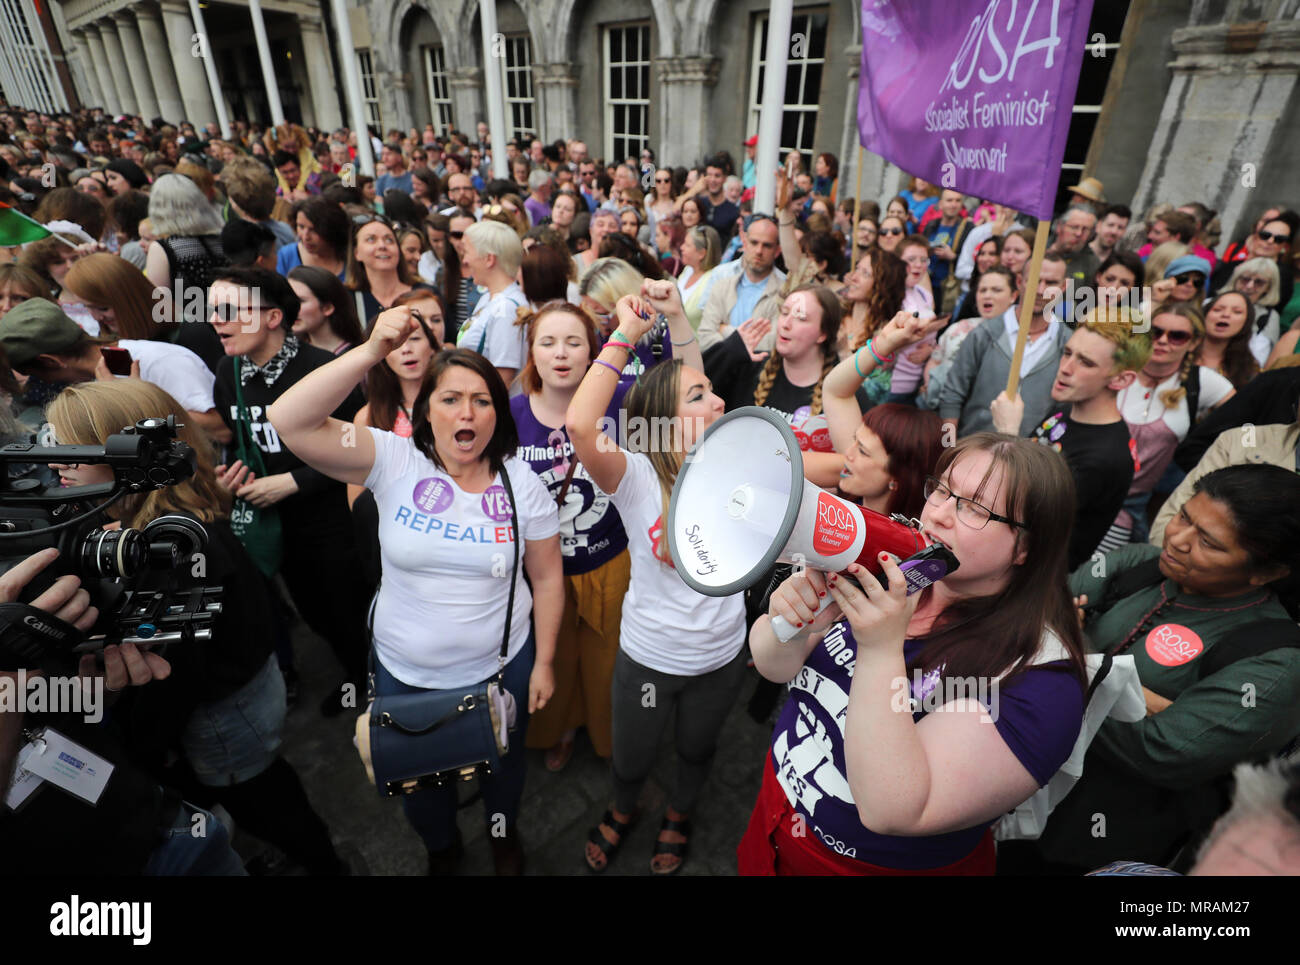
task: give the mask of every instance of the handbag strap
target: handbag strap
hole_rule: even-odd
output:
[[[511,624],[518,572],[520,551],[518,517],[514,494],[506,467],[503,462],[500,473],[510,506],[512,532],[514,544],[514,559],[509,591],[503,639],[499,656],[499,669],[497,677],[498,686],[503,686],[503,679],[510,637]]]

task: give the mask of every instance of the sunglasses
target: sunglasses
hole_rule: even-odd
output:
[[[377,222],[392,229],[393,225],[385,218],[377,214],[359,214],[352,216],[352,222],[355,227],[359,228],[374,222]]]
[[[893,235],[901,235],[904,233],[902,229],[898,228],[883,228],[878,230],[880,234]]]
[[[229,322],[238,320],[241,314],[245,309],[256,312],[271,306],[254,306],[226,303],[219,303],[211,306],[211,313],[223,322]]]
[[[1237,287],[1263,287],[1268,284],[1268,280],[1264,278],[1249,276],[1243,276],[1237,279]]]
[[[656,177],[655,180],[656,183],[671,183],[671,178],[667,177]]]
[[[764,221],[777,224],[776,219],[769,214],[751,214],[743,220],[743,226],[747,231],[753,224]]]
[[[1190,341],[1194,333],[1180,330],[1169,330],[1153,324],[1150,329],[1153,342],[1159,341],[1162,337],[1167,339],[1171,346],[1177,346],[1182,345]]]
[[[463,238],[466,232],[462,231],[453,231],[455,230],[449,232],[449,234],[452,239],[459,240]]]
[[[1275,242],[1279,244],[1286,244],[1290,242],[1291,238],[1291,234],[1282,234],[1274,233],[1264,230],[1260,230],[1257,235],[1259,239],[1268,242]]]
[[[1205,275],[1199,272],[1185,272],[1173,277],[1177,285],[1183,285],[1193,281],[1198,286],[1204,285]]]

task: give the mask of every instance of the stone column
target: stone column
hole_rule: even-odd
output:
[[[340,95],[333,71],[322,23],[319,18],[298,15],[298,25],[304,52],[309,89],[315,118],[308,123],[329,132],[342,126],[342,115],[339,105]]]
[[[122,113],[122,103],[119,99],[114,74],[110,67],[100,29],[100,22],[94,22],[86,26],[85,31],[94,69],[102,95],[103,107],[111,116]]]
[[[1300,93],[1300,23],[1260,20],[1183,28],[1173,32],[1172,80],[1153,134],[1143,173],[1131,204],[1136,215],[1155,202],[1199,199],[1218,211],[1225,238],[1236,234],[1268,199],[1290,197],[1299,182],[1288,148],[1293,129],[1288,126]]]
[[[158,109],[158,115],[169,121],[175,121],[181,117],[185,110],[173,63],[173,59],[162,24],[160,12],[154,5],[143,3],[137,3],[132,6],[141,40],[145,63],[148,69]],[[187,60],[191,60],[188,49],[186,53]]]
[[[108,66],[115,76],[118,97],[123,113],[135,115],[141,112],[130,80],[131,66],[126,57],[117,29],[117,25],[112,17],[107,17],[99,21]]]
[[[466,132],[473,131],[477,121],[486,119],[486,110],[483,92],[485,80],[482,68],[476,65],[447,70],[449,90],[454,107],[454,115],[457,127]]]
[[[203,67],[198,54],[207,49],[207,37],[197,38],[187,4],[171,0],[164,0],[159,6],[171,60],[175,67],[182,107],[181,116],[166,118],[170,121],[189,120],[197,130],[218,119]]]
[[[720,62],[716,57],[692,56],[666,57],[655,61],[662,95],[654,101],[660,133],[658,156],[660,163],[677,165],[693,163],[713,149],[713,139],[709,130],[708,116],[709,89],[717,82]]]
[[[134,91],[138,108],[138,113],[147,120],[159,115],[159,105],[154,92],[152,80],[145,66],[148,62],[146,56],[139,28],[134,15],[128,9],[117,10],[113,15],[126,59],[126,67],[125,72]]]
[[[79,93],[84,106],[88,107],[102,104],[103,96],[95,70],[88,39],[83,30],[69,32],[75,45],[76,62]]]
[[[535,88],[540,100],[539,111],[540,116],[539,135],[543,141],[549,143],[561,138],[575,137],[578,125],[578,107],[577,94],[579,69],[568,63],[558,62],[532,65]]]

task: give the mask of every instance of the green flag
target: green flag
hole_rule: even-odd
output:
[[[0,202],[0,247],[11,247],[49,237],[52,233],[39,223],[5,203]]]

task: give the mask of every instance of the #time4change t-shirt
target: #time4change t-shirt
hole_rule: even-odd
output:
[[[398,680],[412,686],[439,690],[483,681],[496,672],[505,619],[514,552],[510,502],[498,475],[483,493],[466,493],[408,440],[368,426],[375,444],[375,463],[364,485],[373,492],[378,508],[383,577],[375,607],[374,638],[378,658]],[[516,499],[520,537],[524,540],[546,540],[558,532],[557,507],[542,483],[527,465],[512,457],[505,464]],[[508,655],[512,660],[528,639],[532,598],[524,576],[521,545]]]

